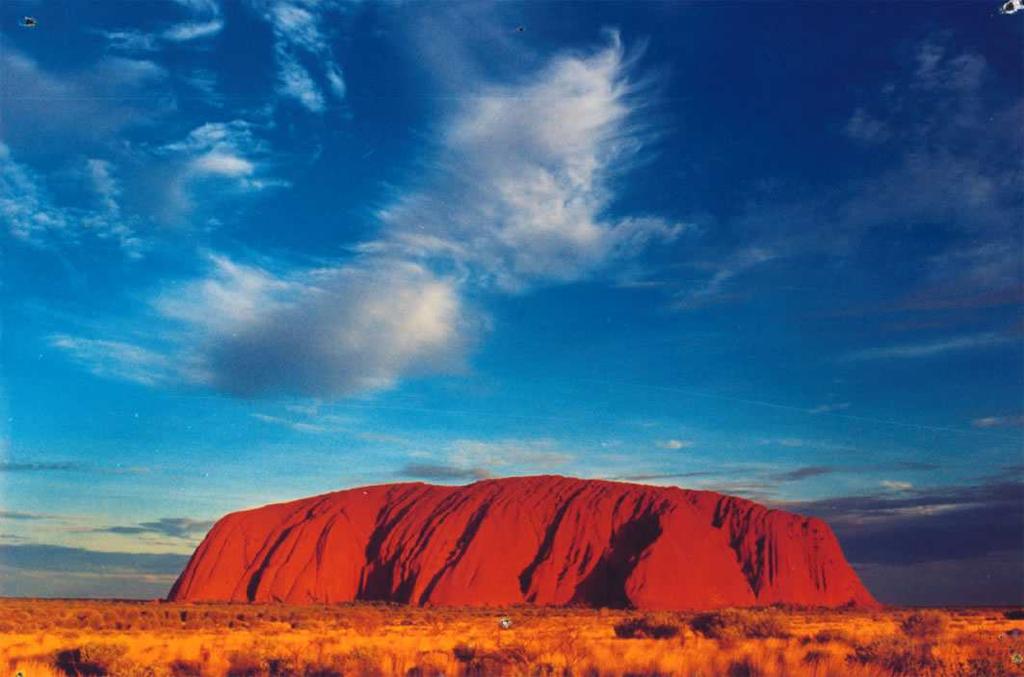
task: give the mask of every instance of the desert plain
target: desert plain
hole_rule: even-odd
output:
[[[426,607],[368,603],[310,606],[271,604],[195,604],[131,601],[0,599],[0,662],[6,674],[33,677],[64,675],[122,675],[134,677],[256,676],[425,675],[687,675],[740,677],[921,675],[976,677],[1024,675],[1024,611],[1017,608],[822,610],[788,608],[730,609],[708,612],[644,612],[616,609],[529,607],[494,608]]]

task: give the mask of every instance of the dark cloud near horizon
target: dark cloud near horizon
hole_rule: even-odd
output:
[[[982,483],[838,498],[787,504],[778,507],[822,518],[833,528],[847,557],[867,585],[883,602],[903,604],[928,603],[979,603],[1024,604],[1024,481],[993,479]],[[960,577],[971,585],[949,585]]]
[[[26,544],[22,545],[0,545],[0,568],[73,573],[178,575],[187,562],[190,556],[170,553],[160,554],[98,551],[81,548],[41,544]]]
[[[479,480],[489,478],[493,476],[491,472],[484,468],[476,467],[463,467],[443,464],[421,463],[409,463],[395,473],[401,477],[408,477],[426,480]]]
[[[791,482],[825,475],[843,473],[910,471],[910,472],[923,471],[933,471],[942,468],[938,464],[923,462],[903,461],[896,462],[854,466],[804,466],[788,471],[769,475],[767,479],[776,482]]]
[[[1012,566],[1012,571],[988,575],[998,590],[989,591],[988,597],[1002,599],[1006,603],[1024,603],[1024,513],[1024,483],[1016,481],[994,481],[981,484],[913,489],[899,492],[840,497],[779,505],[789,510],[822,518],[832,526],[849,561],[862,571],[893,571],[901,567],[941,568],[945,577],[961,561],[988,562],[989,569],[1002,570]],[[1022,584],[1009,588],[997,582],[1012,578],[1013,573]],[[892,593],[896,598],[882,601],[908,604],[896,588]],[[928,583],[919,579],[916,594],[927,596],[922,590]],[[945,589],[937,578],[934,588],[936,595]],[[987,561],[998,554],[998,561]]]
[[[0,544],[0,596],[61,598],[66,597],[119,598],[151,599],[165,597],[175,577],[179,575],[189,559],[187,555],[96,551],[87,549],[52,545],[28,544]]]
[[[665,479],[693,478],[708,477],[717,475],[718,473],[699,471],[701,472],[670,473],[658,474],[641,474],[616,476],[609,479],[620,481],[638,482]]]
[[[1013,551],[1002,551],[975,558],[904,564],[857,564],[855,568],[862,581],[876,597],[883,602],[902,605],[949,606],[1003,606],[1009,604],[1024,604],[1024,564],[1021,559],[1021,553]]]
[[[832,466],[805,466],[794,470],[776,474],[771,476],[778,481],[793,481],[840,472],[840,468]]]
[[[0,462],[0,473],[37,472],[47,472],[76,471],[84,469],[81,464],[72,462]]]
[[[204,536],[213,525],[213,521],[195,520],[188,518],[161,518],[155,521],[144,522],[128,526],[116,526],[96,529],[97,532],[128,535],[154,534],[183,539],[191,539]]]
[[[26,521],[52,519],[52,516],[39,513],[32,513],[17,511],[12,511],[0,510],[0,520],[13,520]]]

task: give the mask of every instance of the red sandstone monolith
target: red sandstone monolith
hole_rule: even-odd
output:
[[[378,600],[424,605],[581,605],[650,609],[707,609],[716,607],[785,604],[808,606],[878,606],[844,557],[836,537],[824,522],[712,492],[553,476],[491,479],[460,487],[405,483],[358,488],[230,514],[219,520],[200,545],[168,595],[174,601],[276,601],[296,604]]]

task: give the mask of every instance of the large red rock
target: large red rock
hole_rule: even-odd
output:
[[[168,595],[171,600],[324,603],[358,600],[381,600],[424,605],[578,604],[649,609],[700,609],[780,603],[817,606],[878,605],[847,562],[833,533],[823,521],[767,508],[750,501],[711,492],[552,476],[484,480],[467,486],[438,486],[419,483],[388,484],[347,490],[231,514],[219,520],[201,544]]]

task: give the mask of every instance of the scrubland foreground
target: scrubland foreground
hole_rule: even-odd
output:
[[[0,658],[7,674],[34,677],[61,675],[188,676],[208,675],[238,677],[274,676],[395,675],[627,675],[782,676],[938,675],[986,677],[1024,674],[1024,611],[1017,609],[888,610],[884,611],[733,610],[705,613],[639,613],[617,610],[533,608],[427,608],[366,604],[312,607],[41,600],[0,600]]]

